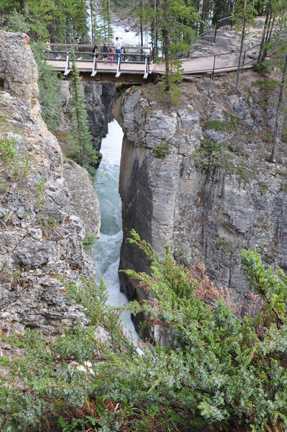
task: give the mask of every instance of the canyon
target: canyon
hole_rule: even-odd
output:
[[[182,83],[179,103],[172,106],[163,99],[158,85],[127,87],[85,82],[84,88],[91,131],[96,136],[105,136],[112,103],[114,116],[122,126],[124,132],[120,176],[124,236],[120,260],[120,269],[132,268],[138,271],[149,271],[149,264],[141,252],[128,244],[131,229],[135,229],[161,255],[167,241],[176,260],[185,266],[197,262],[203,262],[210,277],[216,285],[231,288],[236,302],[247,305],[250,287],[241,268],[240,249],[257,247],[266,264],[276,264],[286,270],[287,234],[286,156],[283,145],[278,153],[276,164],[267,162],[271,149],[277,74],[264,78],[253,71],[244,72],[240,95],[233,92],[234,76],[224,75],[213,80],[208,77],[195,77]],[[8,163],[1,159],[1,182],[0,205],[1,241],[0,260],[1,292],[0,329],[4,333],[32,328],[48,336],[60,334],[64,327],[73,327],[79,319],[85,322],[81,308],[71,303],[68,297],[61,295],[65,289],[64,283],[53,277],[57,274],[69,282],[80,283],[80,276],[94,277],[95,269],[91,259],[83,250],[83,240],[86,234],[99,235],[100,217],[96,194],[85,170],[69,160],[64,160],[60,146],[55,136],[50,133],[42,120],[38,101],[37,70],[26,35],[0,32],[1,141],[12,144],[16,151],[15,158]],[[146,294],[121,273],[122,290],[132,299],[142,300]],[[69,110],[69,84],[66,80],[62,85],[63,119]],[[68,124],[62,121],[61,133],[68,129]]]

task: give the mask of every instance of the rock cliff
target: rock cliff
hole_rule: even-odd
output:
[[[81,83],[85,99],[87,116],[89,124],[89,128],[93,138],[93,146],[100,151],[101,145],[101,139],[106,136],[108,129],[108,124],[111,119],[111,112],[113,100],[115,92],[115,83],[87,82],[83,82]],[[56,128],[55,133],[63,150],[64,154],[68,154],[71,150],[67,142],[71,128],[71,109],[70,105],[71,95],[71,81],[63,81],[62,83],[60,95],[62,105],[62,109],[60,111],[60,125]]]
[[[157,87],[132,88],[122,95],[115,108],[115,114],[125,133],[122,154],[120,185],[120,193],[122,198],[124,239],[121,252],[120,267],[146,271],[149,267],[140,252],[126,243],[132,227],[159,252],[163,251],[166,240],[172,247],[175,258],[186,265],[196,262],[204,262],[209,275],[217,285],[231,288],[238,303],[247,302],[249,286],[241,269],[240,249],[257,247],[266,263],[275,263],[287,270],[287,230],[286,157],[283,146],[279,152],[276,165],[267,162],[271,147],[274,112],[272,108],[276,95],[276,76],[264,79],[254,72],[246,72],[242,80],[241,95],[233,94],[234,83],[231,75],[217,79],[203,78],[181,85],[182,94],[179,104],[169,110],[157,94]],[[146,295],[122,277],[130,298],[141,298]]]
[[[33,328],[50,337],[59,333],[63,327],[71,327],[79,320],[86,319],[80,309],[71,303],[68,297],[62,295],[64,285],[53,276],[58,275],[69,281],[78,282],[80,276],[92,277],[95,273],[92,261],[83,251],[83,239],[85,235],[84,219],[89,220],[88,232],[98,235],[100,220],[97,197],[89,181],[85,170],[72,163],[67,163],[64,170],[62,153],[56,138],[50,133],[42,120],[38,100],[37,69],[26,35],[1,32],[0,37],[0,169],[1,175],[0,190],[0,330],[3,334],[13,330],[20,334],[25,328]],[[93,219],[85,207],[87,203],[82,196],[87,192],[93,202]],[[75,176],[78,180],[78,191],[75,185]]]

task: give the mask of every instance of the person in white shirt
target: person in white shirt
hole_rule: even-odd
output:
[[[116,37],[115,44],[114,43],[115,52],[117,55],[117,61],[118,63],[118,58],[120,58],[120,63],[122,59],[121,57],[122,56],[117,54],[121,54],[121,43],[119,39],[123,39],[122,38]]]

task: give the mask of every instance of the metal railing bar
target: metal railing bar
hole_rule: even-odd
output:
[[[117,71],[115,77],[118,78],[121,74],[120,68],[121,62],[121,54],[118,54],[117,67]]]

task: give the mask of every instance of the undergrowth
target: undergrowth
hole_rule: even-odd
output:
[[[168,247],[160,258],[134,231],[130,242],[132,246],[143,250],[151,262],[151,274],[146,274],[128,270],[126,274],[146,292],[148,299],[132,303],[122,308],[114,308],[107,305],[108,293],[103,281],[97,286],[94,281],[83,280],[82,287],[64,281],[66,292],[74,302],[81,304],[90,324],[84,327],[80,322],[75,328],[54,340],[42,339],[40,335],[29,330],[24,334],[15,334],[10,338],[1,336],[14,347],[13,359],[6,356],[1,358],[0,395],[1,430],[5,432],[64,431],[203,431],[285,431],[287,426],[287,406],[286,333],[287,277],[282,269],[263,266],[257,251],[242,251],[242,265],[256,294],[250,294],[252,300],[244,318],[240,318],[240,312],[230,290],[215,287],[206,274],[203,265],[186,268],[175,263]],[[166,343],[135,343],[124,334],[119,315],[121,309],[129,309],[133,314],[144,313],[146,317],[145,326],[156,326],[165,335]],[[96,337],[99,327],[106,329],[106,338]]]

